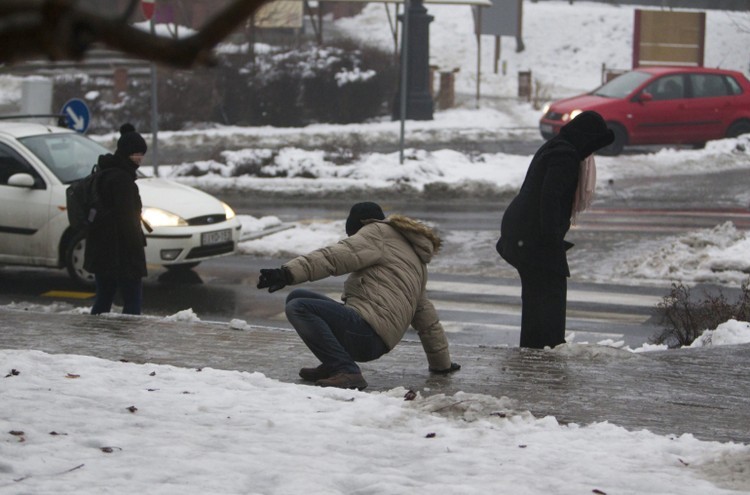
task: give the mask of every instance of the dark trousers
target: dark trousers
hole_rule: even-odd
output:
[[[321,362],[324,368],[333,373],[361,373],[360,369],[355,361],[364,362],[376,359],[388,352],[387,346],[367,322],[353,309],[326,296],[305,289],[295,289],[287,296],[285,310],[286,316],[306,345]]]
[[[96,315],[110,312],[118,288],[123,300],[123,314],[127,314],[140,315],[142,310],[142,281],[141,277],[135,278],[95,274],[96,294],[94,304],[91,311],[91,315]]]
[[[551,271],[524,267],[518,269],[522,285],[522,316],[520,346],[525,347],[542,349],[546,346],[554,347],[565,342],[566,303],[567,295],[567,277]]]

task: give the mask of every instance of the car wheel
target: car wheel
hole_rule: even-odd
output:
[[[189,263],[185,263],[169,265],[165,265],[165,269],[175,271],[185,270],[189,270],[196,267],[201,263],[199,262],[193,262]]]
[[[79,233],[74,235],[66,250],[65,257],[65,265],[69,275],[78,285],[92,286],[95,280],[93,274],[85,270],[83,266],[84,262],[85,244],[85,233]]]
[[[697,143],[692,143],[692,149],[698,150],[703,149],[705,148],[706,144],[706,142],[695,142]]]
[[[615,156],[620,154],[628,140],[627,133],[625,129],[618,124],[608,123],[608,127],[614,132],[614,141],[608,146],[598,151],[598,154],[606,156]]]
[[[737,137],[743,134],[750,133],[750,121],[746,120],[740,120],[732,124],[727,131],[726,137],[731,138]]]

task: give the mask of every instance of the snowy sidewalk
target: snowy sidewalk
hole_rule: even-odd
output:
[[[555,416],[559,422],[584,424],[606,421],[634,430],[646,429],[659,434],[693,433],[698,439],[750,443],[750,345],[673,350],[634,354],[627,351],[591,345],[572,345],[553,351],[537,351],[508,348],[452,346],[452,358],[462,365],[462,371],[447,377],[429,375],[419,342],[404,341],[394,351],[377,361],[361,366],[372,391],[387,390],[401,386],[427,395],[442,394],[452,395],[459,391],[512,398],[516,410],[528,410],[538,417]],[[88,315],[32,312],[0,308],[0,349],[33,349],[53,353],[89,355],[115,361],[123,360],[139,363],[169,364],[189,368],[211,368],[260,372],[271,378],[286,382],[300,382],[297,372],[300,367],[316,364],[316,360],[292,331],[252,326],[239,330],[222,323],[178,321],[149,317],[92,317]]]

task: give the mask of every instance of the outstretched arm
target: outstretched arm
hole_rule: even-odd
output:
[[[447,339],[443,328],[440,322],[436,311],[431,301],[427,298],[425,293],[423,293],[417,306],[416,311],[411,323],[417,332],[427,358],[430,371],[442,373],[448,373],[460,369],[460,366],[451,362]]]
[[[382,259],[385,248],[381,227],[366,225],[356,234],[337,243],[311,252],[293,259],[283,265],[289,277],[288,285],[319,280],[331,276],[337,276],[361,270],[377,263]]]

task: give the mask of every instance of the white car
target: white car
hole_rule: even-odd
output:
[[[81,283],[91,283],[94,276],[83,269],[84,235],[70,228],[66,211],[66,190],[69,184],[88,175],[99,156],[111,152],[89,138],[64,128],[34,123],[0,122],[0,264],[24,265],[57,268],[66,267],[71,277]],[[153,232],[147,233],[146,260],[148,264],[164,265],[168,268],[191,268],[203,260],[234,254],[241,232],[241,225],[233,210],[225,203],[197,189],[164,179],[140,177],[137,182],[143,205],[143,217],[153,228]]]

